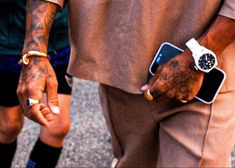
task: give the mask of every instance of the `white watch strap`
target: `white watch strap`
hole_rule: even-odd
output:
[[[197,53],[199,49],[200,51],[202,46],[193,38],[191,39],[187,42],[186,41],[186,46],[190,49],[192,53]]]

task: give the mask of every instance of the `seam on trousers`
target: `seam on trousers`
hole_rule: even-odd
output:
[[[108,116],[109,117],[112,131],[115,138],[115,140],[119,147],[121,151],[122,156],[123,155],[123,151],[122,146],[121,146],[116,134],[113,124],[112,117],[111,116],[110,103],[109,92],[107,88],[108,86],[103,85],[104,90],[105,89],[107,101]],[[117,167],[118,163],[114,166]],[[119,162],[120,160],[119,159],[121,158],[118,158]]]
[[[202,154],[201,158],[199,162],[199,166],[197,167],[203,167],[200,165],[202,165],[204,157],[204,150],[207,139],[208,134],[211,121],[213,111],[212,110],[213,106],[213,102],[210,106],[210,113],[208,121],[207,129],[206,130],[205,137],[203,143],[202,150]]]

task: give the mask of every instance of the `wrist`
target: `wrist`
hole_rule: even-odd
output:
[[[211,50],[217,55],[219,55],[235,38],[235,31],[234,27],[235,25],[235,21],[232,19],[222,16],[218,16],[215,21],[210,27],[207,31],[207,32],[202,35],[198,40],[199,43],[207,48]]]
[[[195,64],[195,68],[198,70],[208,73],[214,68],[218,65],[216,54],[211,50],[206,47],[205,47],[205,43],[203,43],[204,45],[200,44],[198,41],[193,38],[186,42],[186,45],[191,52],[191,54],[194,60]]]
[[[42,58],[43,60],[47,59],[45,60],[49,60],[49,58],[47,54],[37,51],[29,51],[29,52],[23,55],[21,60],[18,62],[21,64],[28,65],[30,61],[30,59],[32,59],[34,57]]]

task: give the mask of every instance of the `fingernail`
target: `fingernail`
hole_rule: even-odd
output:
[[[52,106],[51,109],[54,114],[59,114],[60,112],[60,110],[58,106]]]
[[[145,90],[149,89],[150,86],[147,84],[145,84],[145,85],[141,87],[142,92],[143,91],[147,91]]]

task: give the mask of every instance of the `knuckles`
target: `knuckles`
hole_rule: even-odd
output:
[[[31,87],[18,87],[17,92],[18,95],[23,95],[33,93],[37,90]]]

